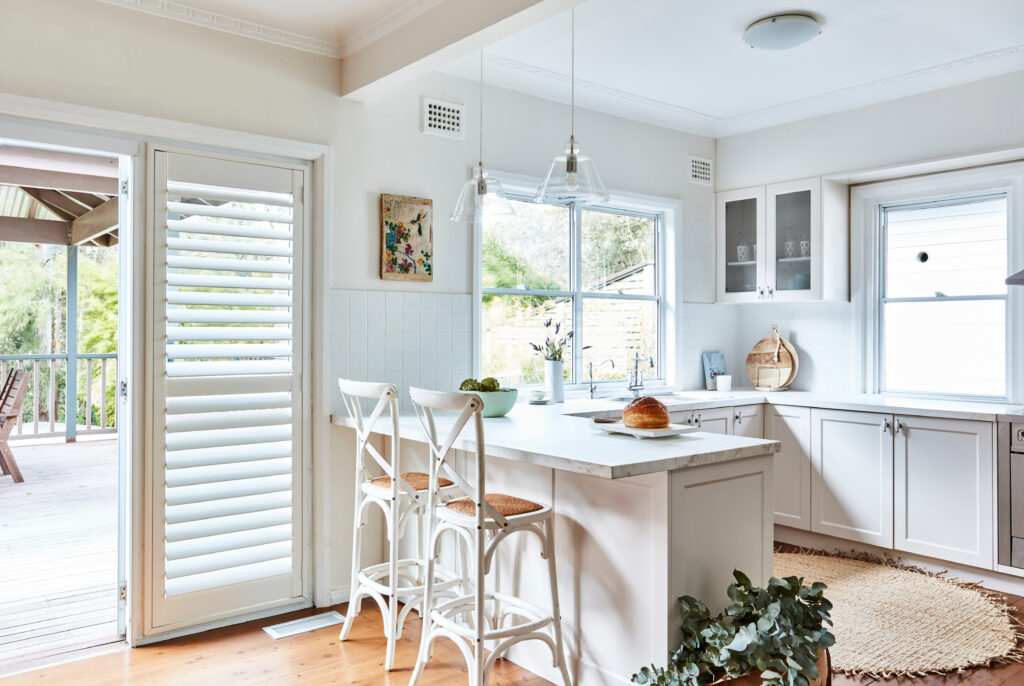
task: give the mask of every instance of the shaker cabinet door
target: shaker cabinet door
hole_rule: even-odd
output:
[[[763,431],[765,439],[776,440],[781,443],[781,451],[775,454],[774,463],[775,523],[804,530],[810,530],[811,482],[810,442],[811,436],[810,418],[812,411],[808,408],[777,405],[765,405],[764,410]]]
[[[895,549],[989,569],[994,568],[993,536],[994,507],[993,474],[993,426],[991,422],[899,416],[896,421],[895,454]]]
[[[811,490],[812,496],[811,531],[888,548],[893,546],[893,418],[890,414],[814,409],[811,414],[812,433],[811,450],[813,468]]]

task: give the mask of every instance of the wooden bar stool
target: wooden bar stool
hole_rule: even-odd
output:
[[[431,456],[429,477],[432,485],[441,482],[442,473],[468,496],[442,504],[435,499],[435,487],[428,492],[428,538],[426,582],[421,643],[410,686],[417,684],[431,655],[433,642],[440,637],[448,637],[458,646],[467,662],[470,686],[486,686],[495,661],[514,644],[531,639],[541,640],[551,648],[554,666],[560,670],[564,686],[572,686],[563,649],[553,541],[554,525],[552,508],[514,496],[485,492],[485,449],[482,415],[483,403],[476,394],[446,393],[410,387],[413,405],[426,433]],[[533,533],[541,539],[543,556],[548,563],[552,608],[550,612],[514,596],[485,590],[485,580],[498,545],[510,535],[519,532]],[[470,552],[473,574],[471,587],[452,599],[440,603],[431,580],[441,535],[447,531],[453,531]],[[471,419],[474,425],[475,483],[471,484],[448,459],[454,444]],[[458,411],[458,415],[443,441],[438,440],[433,410]],[[489,654],[485,654],[485,645],[493,645]]]
[[[339,379],[339,388],[347,410],[355,426],[356,441],[355,509],[349,607],[339,639],[346,640],[365,596],[373,598],[381,609],[387,645],[384,667],[393,670],[395,647],[408,613],[414,608],[421,607],[427,574],[423,551],[424,531],[422,526],[417,527],[417,558],[399,558],[399,543],[409,519],[419,519],[427,510],[428,502],[446,501],[460,493],[448,479],[438,480],[439,490],[428,499],[429,476],[423,472],[400,472],[398,392],[393,384],[363,382]],[[362,568],[361,543],[366,511],[375,504],[383,512],[389,546],[389,561]],[[386,409],[390,411],[390,459],[385,459],[369,441],[373,428]],[[439,568],[431,571],[439,577],[436,586],[442,590],[453,589],[448,595],[455,596],[454,587],[463,582],[455,573]],[[361,398],[376,402],[368,417],[363,416]],[[376,470],[383,472],[382,476],[372,476]]]

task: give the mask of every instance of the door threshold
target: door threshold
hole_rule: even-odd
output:
[[[73,647],[64,652],[35,658],[30,657],[23,660],[16,660],[6,664],[0,664],[0,679],[54,666],[128,649],[127,641],[123,637],[97,645],[90,645],[77,648]]]

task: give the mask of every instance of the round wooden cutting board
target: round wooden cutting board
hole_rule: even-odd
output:
[[[795,349],[790,342],[780,336],[778,325],[772,324],[772,336],[761,339],[754,345],[746,359],[746,372],[757,390],[774,391],[784,389],[794,380],[798,369],[798,359]]]

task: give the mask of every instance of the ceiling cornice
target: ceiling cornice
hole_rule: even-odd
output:
[[[341,58],[349,56],[375,42],[400,26],[438,5],[445,0],[410,0],[401,6],[345,40],[340,45],[338,51]]]
[[[144,12],[152,15],[168,18],[233,34],[260,40],[278,45],[334,58],[340,57],[341,52],[337,43],[264,25],[249,21],[196,8],[171,0],[98,0],[99,2]]]

